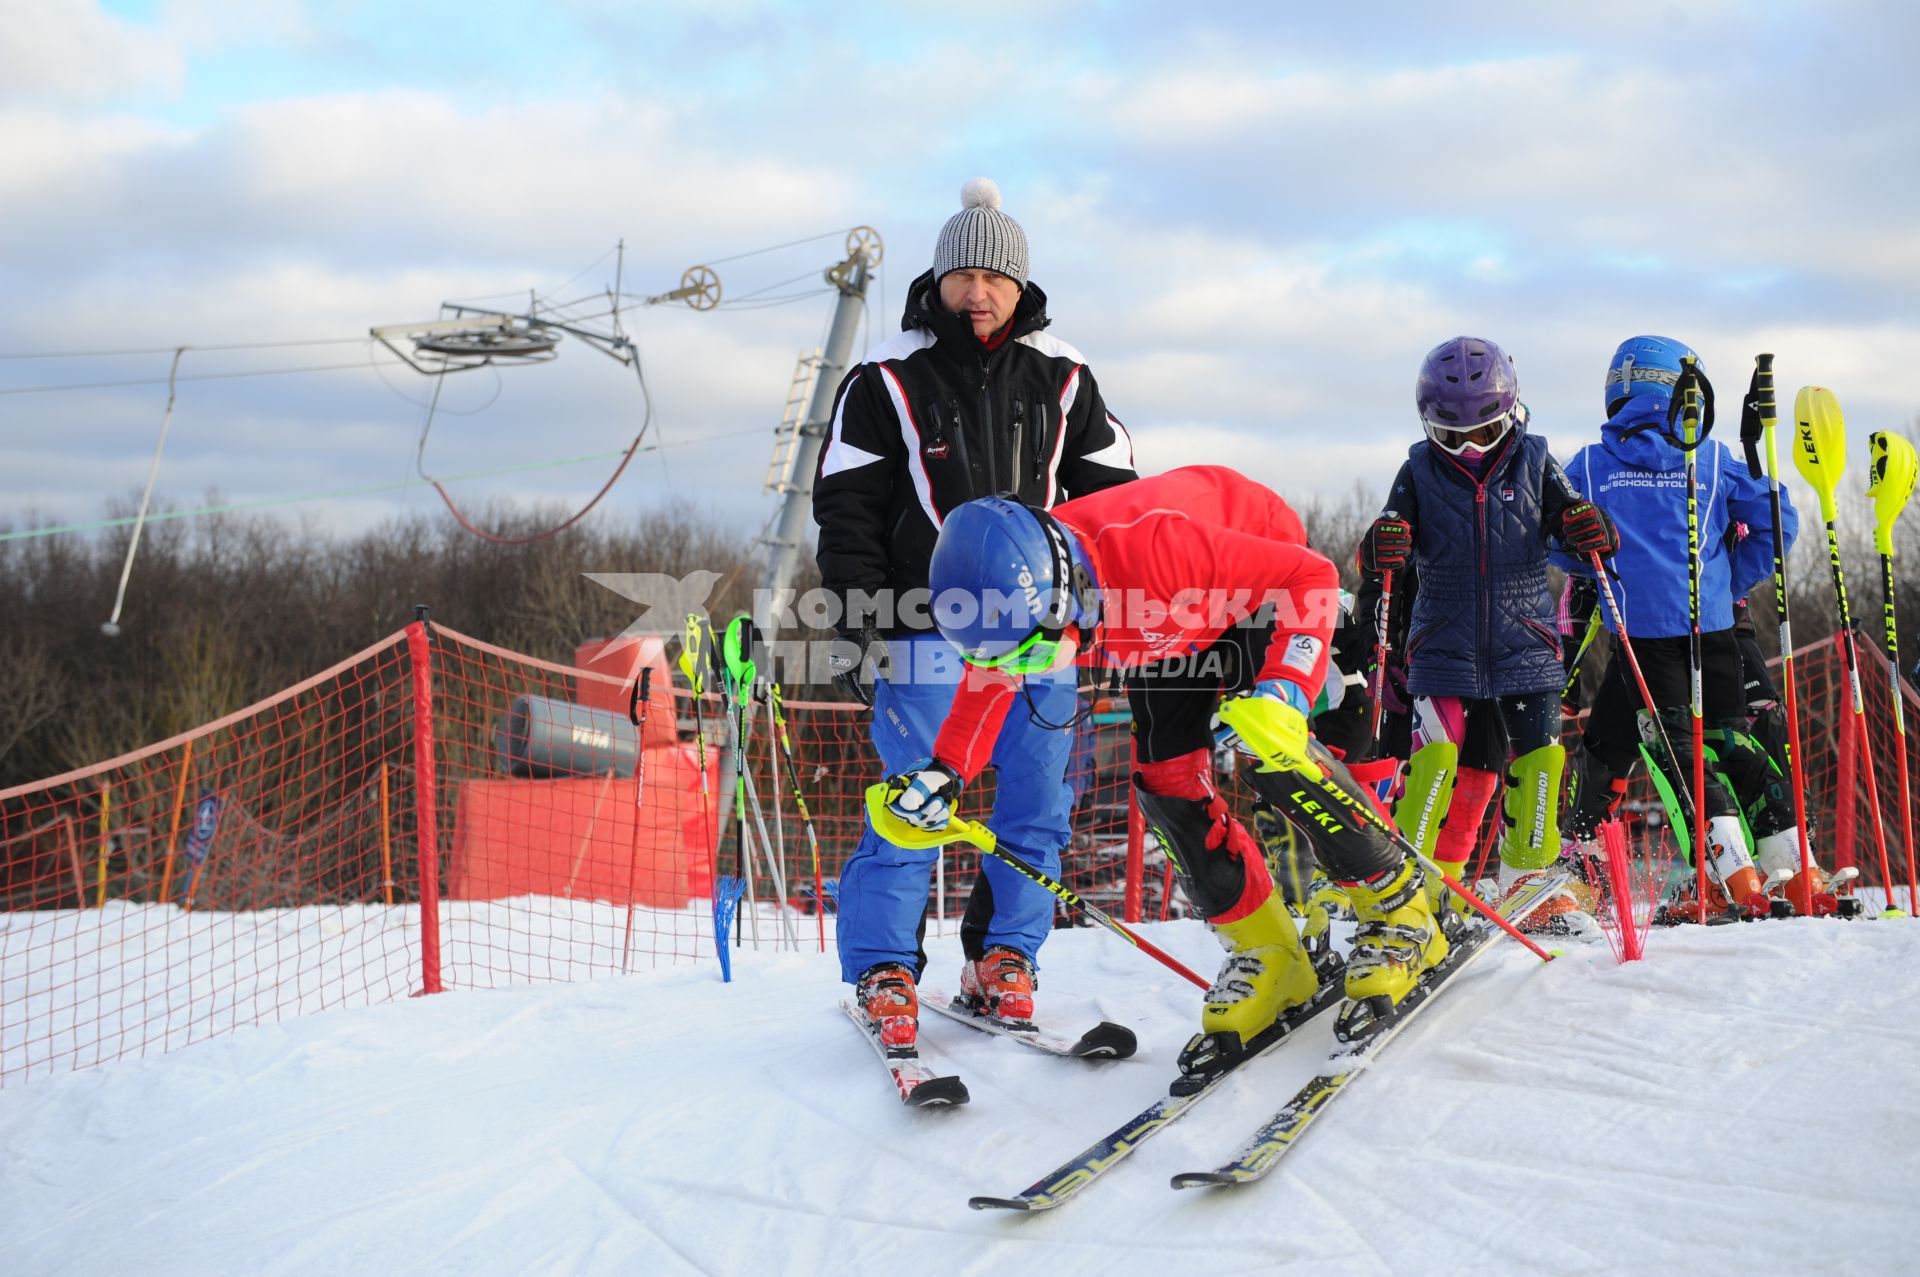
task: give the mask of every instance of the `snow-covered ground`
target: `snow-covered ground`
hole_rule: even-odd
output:
[[[1144,1043],[1136,1060],[1095,1065],[1054,1060],[929,1016],[923,1035],[968,1081],[974,1102],[954,1111],[907,1111],[841,1012],[834,963],[815,954],[744,953],[728,986],[708,964],[590,982],[476,991],[334,1010],[0,1091],[0,1273],[710,1274],[1631,1273],[1912,1272],[1920,1205],[1920,922],[1784,921],[1656,933],[1647,962],[1618,967],[1603,943],[1546,966],[1504,943],[1387,1051],[1267,1181],[1238,1190],[1171,1192],[1170,1173],[1211,1164],[1311,1072],[1329,1041],[1324,1026],[1234,1080],[1079,1198],[1042,1217],[972,1213],[969,1194],[1013,1192],[1161,1092],[1196,1011],[1196,993],[1103,931],[1058,932],[1045,953],[1042,1006],[1056,1016],[1129,1022]],[[1218,950],[1198,924],[1170,922],[1148,933],[1191,965],[1212,969]],[[951,987],[959,955],[953,939],[934,942],[931,978]]]

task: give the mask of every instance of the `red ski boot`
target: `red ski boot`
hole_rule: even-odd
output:
[[[1838,912],[1840,907],[1838,899],[1830,889],[1827,875],[1817,864],[1790,877],[1782,886],[1782,892],[1798,915],[1824,917]]]
[[[870,968],[862,974],[855,986],[855,998],[887,1055],[894,1057],[912,1057],[917,1051],[918,1005],[917,992],[912,971],[900,963],[882,963]]]
[[[974,1011],[1006,1023],[1027,1023],[1033,1020],[1036,982],[1033,965],[1027,956],[1009,947],[997,946],[987,950],[979,961],[964,963],[961,978],[961,995]]]

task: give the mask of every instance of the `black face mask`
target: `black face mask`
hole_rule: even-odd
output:
[[[1620,437],[1623,441],[1651,431],[1656,432],[1672,447],[1683,453],[1697,449],[1708,437],[1715,421],[1715,403],[1712,385],[1696,365],[1682,371],[1674,387],[1664,422],[1655,419],[1621,430]],[[1697,435],[1690,444],[1685,441],[1680,421],[1686,391],[1690,385],[1699,391],[1702,415]],[[1609,416],[1616,415],[1627,400],[1616,400],[1610,408]]]

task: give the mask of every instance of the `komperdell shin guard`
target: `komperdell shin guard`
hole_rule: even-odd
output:
[[[1406,765],[1406,779],[1402,796],[1392,809],[1394,822],[1404,836],[1426,857],[1435,858],[1441,825],[1448,812],[1458,769],[1459,749],[1453,742],[1437,741],[1424,745],[1413,753]]]
[[[1566,756],[1564,747],[1557,744],[1537,748],[1513,760],[1509,768],[1503,815],[1505,826],[1501,852],[1502,863],[1517,869],[1538,870],[1553,864],[1560,855],[1558,812]]]

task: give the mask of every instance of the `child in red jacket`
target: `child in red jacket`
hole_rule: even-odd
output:
[[[1256,843],[1213,787],[1211,759],[1216,711],[1230,739],[1242,732],[1307,770],[1255,767],[1246,772],[1257,791],[1308,837],[1329,874],[1349,895],[1359,922],[1344,981],[1349,1001],[1337,1031],[1354,1037],[1375,1028],[1449,950],[1416,862],[1359,814],[1367,793],[1308,733],[1306,714],[1321,686],[1338,606],[1338,575],[1331,562],[1307,546],[1299,518],[1276,494],[1223,467],[1188,467],[1065,503],[1050,513],[997,497],[971,502],[948,515],[930,565],[935,620],[970,665],[930,759],[891,780],[893,814],[924,828],[943,827],[962,788],[981,769],[1022,678],[1075,664],[1124,671],[1132,714],[1138,799],[1196,911],[1212,924],[1228,956],[1203,1005],[1202,1032],[1181,1055],[1190,1075],[1251,1049],[1291,1010],[1314,998],[1320,983]],[[1302,781],[1307,773],[1327,778],[1322,789]]]

